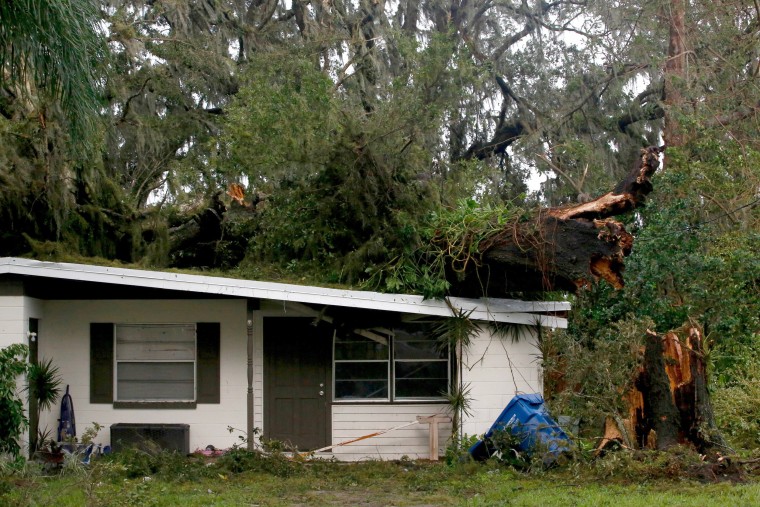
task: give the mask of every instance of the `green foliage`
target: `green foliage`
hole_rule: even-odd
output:
[[[435,325],[432,330],[432,334],[438,342],[442,350],[449,350],[466,351],[472,341],[481,331],[482,327],[480,323],[470,319],[472,311],[467,312],[461,309],[452,307],[452,316],[442,320]]]
[[[437,38],[423,49],[401,37],[399,41],[409,64],[399,79],[385,83],[379,94],[384,100],[373,104],[372,114],[367,114],[367,105],[343,99],[337,92],[331,79],[313,63],[309,47],[262,53],[246,73],[247,82],[231,106],[219,161],[220,173],[229,180],[247,179],[250,192],[268,196],[259,211],[257,233],[250,243],[248,263],[267,261],[285,265],[295,262],[322,266],[327,278],[355,282],[403,250],[417,244],[423,220],[440,205],[439,188],[452,190],[445,198],[453,200],[472,191],[472,186],[462,185],[457,189],[447,186],[448,171],[436,171],[429,167],[439,148],[436,133],[456,98],[451,89],[437,89],[437,82],[456,74],[468,80],[468,63],[457,56],[454,47],[444,38]],[[379,282],[387,291],[401,283],[436,286],[433,291],[440,293],[446,288],[436,265],[422,273],[408,272],[403,278],[419,277],[420,282],[399,282],[400,277],[391,277],[389,284]],[[458,178],[458,164],[452,164],[451,179]]]
[[[514,224],[526,212],[517,206],[480,206],[474,199],[460,200],[456,207],[440,209],[432,212],[417,226],[410,224],[401,230],[399,236],[405,239],[400,252],[391,261],[380,267],[369,267],[366,271],[371,275],[366,285],[391,292],[417,293],[429,298],[440,298],[447,294],[450,277],[462,276],[468,268],[481,264],[481,247],[488,239],[501,232],[510,224]]]
[[[751,202],[751,194],[747,194],[746,179],[760,181],[760,173],[747,171],[760,161],[760,153],[747,152],[749,160],[736,151],[725,158],[726,150],[741,148],[728,142],[716,147],[713,143],[701,143],[693,148],[699,155],[684,159],[682,154],[670,151],[671,163],[668,171],[655,180],[654,204],[641,213],[644,226],[637,238],[637,247],[628,264],[627,287],[623,304],[635,300],[638,305],[637,314],[651,317],[659,330],[666,330],[681,326],[689,316],[702,324],[709,338],[718,337],[725,343],[736,340],[745,343],[760,326],[760,288],[757,283],[760,272],[760,261],[756,254],[760,239],[760,235],[754,225],[758,223],[758,209],[747,208],[745,218],[736,208]],[[728,199],[728,204],[714,205],[716,199]]]
[[[103,55],[105,47],[97,27],[99,4],[93,0],[81,0],[74,2],[59,2],[44,0],[16,0],[0,4],[0,87],[7,87],[26,100],[35,101],[37,94],[41,98],[49,96],[59,98],[65,114],[72,127],[73,137],[81,145],[87,145],[95,130],[98,111],[96,63]]]
[[[88,469],[89,476],[73,474],[51,477],[4,475],[3,465],[0,461],[0,504],[23,507],[41,505],[71,506],[94,505],[124,506],[183,505],[191,506],[268,504],[283,505],[317,505],[354,506],[361,497],[382,505],[503,505],[507,504],[572,506],[577,505],[681,505],[686,506],[751,504],[760,492],[756,477],[748,474],[735,483],[713,481],[740,479],[731,468],[701,461],[699,455],[687,449],[679,448],[669,452],[612,453],[590,462],[579,461],[549,470],[533,467],[530,474],[520,473],[492,461],[481,464],[468,460],[451,465],[403,459],[392,462],[369,461],[354,463],[315,461],[297,468],[297,473],[287,476],[253,471],[237,474],[226,473],[214,462],[184,456],[175,463],[175,477],[169,474],[126,478],[120,467],[102,460]],[[184,475],[188,469],[182,463],[191,467],[193,472]]]
[[[4,414],[0,419],[0,452],[7,452],[13,455],[18,455],[20,448],[18,440],[28,421],[24,412],[24,405],[17,393],[17,382],[21,376],[25,374],[28,366],[26,359],[28,348],[22,344],[13,344],[0,350],[0,414]]]
[[[513,432],[511,428],[505,428],[493,432],[491,436],[486,439],[486,443],[493,451],[493,458],[500,463],[514,468],[518,470],[525,470],[529,468],[531,463],[531,454],[520,449],[524,437],[518,432]]]
[[[246,84],[236,96],[227,119],[227,127],[223,140],[227,153],[224,163],[232,177],[246,176],[251,186],[269,193],[273,183],[285,177],[308,177],[320,173],[328,163],[334,145],[341,136],[341,126],[338,122],[338,108],[333,96],[332,81],[315,67],[305,53],[295,51],[291,54],[265,53],[254,57],[243,78]]]
[[[52,363],[52,359],[48,359],[33,363],[29,365],[28,374],[28,394],[36,400],[40,411],[49,410],[57,400],[60,393],[61,380],[59,368]]]
[[[714,388],[712,399],[718,426],[727,440],[737,448],[742,449],[760,449],[760,406],[757,401],[760,397],[760,334],[754,336],[754,341],[742,350],[736,350],[740,355],[735,358],[730,369],[722,371],[721,382]]]
[[[676,480],[685,476],[700,479],[706,479],[712,472],[710,463],[705,461],[695,450],[684,446],[677,446],[667,451],[653,451],[619,452],[608,453],[584,466],[585,472],[602,480],[622,479],[636,481],[640,481],[664,479]]]
[[[554,414],[571,414],[582,419],[592,433],[596,434],[602,426],[605,417],[627,418],[626,394],[633,385],[642,359],[640,352],[646,330],[652,323],[631,314],[624,319],[610,322],[597,328],[598,321],[593,319],[583,320],[583,314],[594,308],[579,300],[574,307],[570,328],[543,334],[540,346],[543,353],[544,389],[552,398],[548,397]]]
[[[111,474],[128,479],[142,479],[146,477],[155,477],[165,481],[178,482],[194,481],[206,477],[214,477],[218,471],[209,468],[201,458],[190,458],[179,453],[162,450],[158,450],[150,452],[135,448],[127,448],[103,457],[98,461],[97,466],[102,462],[106,464]]]
[[[472,456],[469,453],[469,449],[481,439],[476,435],[469,435],[465,434],[460,437],[458,434],[454,434],[448,444],[445,451],[445,461],[448,466],[457,466],[466,463],[473,462]]]
[[[681,149],[668,149],[666,170],[654,178],[654,191],[648,206],[630,218],[636,238],[633,252],[626,262],[625,288],[619,292],[601,283],[583,291],[575,299],[569,330],[549,336],[545,346],[554,351],[546,365],[546,387],[549,393],[562,386],[566,391],[555,400],[563,410],[568,410],[600,429],[604,415],[626,417],[619,394],[626,392],[634,376],[643,332],[647,328],[663,333],[691,322],[703,327],[709,351],[710,379],[714,381],[715,412],[729,438],[739,445],[757,445],[752,438],[754,407],[742,394],[755,391],[752,380],[759,361],[753,347],[760,331],[760,262],[759,208],[755,189],[760,181],[760,153],[732,139],[724,139],[691,116],[691,127],[699,134]]]
[[[224,454],[217,462],[218,469],[230,473],[257,472],[269,474],[279,477],[289,477],[299,472],[302,468],[303,464],[288,458],[281,452],[275,452],[271,454],[266,454],[258,450],[250,451],[240,448],[236,448]]]

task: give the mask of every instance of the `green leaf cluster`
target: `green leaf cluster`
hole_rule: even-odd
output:
[[[367,286],[390,292],[421,294],[427,298],[440,298],[446,295],[451,281],[463,276],[468,269],[481,263],[481,246],[488,239],[505,229],[510,224],[515,224],[526,211],[518,206],[500,206],[480,205],[474,199],[461,200],[456,207],[441,208],[432,212],[418,226],[410,225],[398,232],[405,239],[402,250],[390,261],[381,266],[366,268],[370,276]]]
[[[0,452],[7,452],[13,455],[18,455],[20,451],[19,438],[28,421],[24,411],[24,405],[18,394],[17,383],[20,377],[26,373],[28,365],[26,359],[28,348],[22,344],[14,344],[0,349],[0,415]]]
[[[37,0],[16,0],[0,3],[0,87],[5,87],[30,101],[52,97],[59,99],[75,142],[80,146],[86,146],[96,129],[98,111],[96,62],[103,56],[105,48],[102,35],[98,30],[99,6],[95,0],[61,1]]]

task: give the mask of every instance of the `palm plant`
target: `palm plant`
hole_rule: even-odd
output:
[[[30,448],[31,452],[38,450],[43,443],[48,432],[42,433],[39,428],[39,418],[42,411],[51,409],[60,395],[62,381],[58,367],[53,365],[52,358],[38,362],[33,362],[30,366],[28,372],[28,383],[30,424]]]
[[[73,137],[81,141],[93,130],[98,105],[94,69],[95,64],[103,52],[104,45],[96,24],[99,17],[98,1],[92,0],[14,0],[0,2],[0,87],[12,89],[14,94],[29,99],[42,93],[60,100],[61,106],[71,125]]]

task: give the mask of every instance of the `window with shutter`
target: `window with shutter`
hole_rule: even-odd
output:
[[[183,407],[192,406],[196,403],[219,403],[220,371],[219,359],[220,337],[220,323],[176,324],[116,324],[92,323],[91,328],[91,403],[114,403],[115,407],[128,408],[157,407]]]

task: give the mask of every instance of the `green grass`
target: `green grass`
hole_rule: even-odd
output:
[[[150,475],[142,475],[144,463],[135,469],[131,462],[105,461],[87,468],[81,466],[47,477],[33,471],[0,477],[0,505],[29,506],[138,506],[142,507],[185,506],[253,506],[333,505],[342,506],[479,506],[502,505],[537,506],[722,506],[760,506],[760,479],[750,476],[740,483],[704,483],[678,477],[671,469],[664,478],[651,473],[637,476],[629,470],[616,469],[611,475],[609,469],[585,465],[524,474],[493,464],[466,464],[454,467],[441,464],[410,462],[373,462],[353,464],[327,463],[282,463],[262,469],[260,462],[248,471],[233,474],[223,462],[211,464],[197,460],[169,459],[164,468],[153,466]]]

